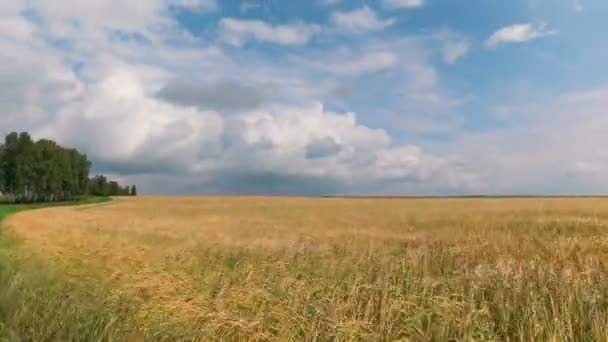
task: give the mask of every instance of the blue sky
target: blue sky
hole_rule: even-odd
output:
[[[260,0],[139,0],[121,3],[108,0],[16,1],[0,5],[0,112],[0,133],[26,129],[38,137],[51,138],[86,151],[96,166],[94,171],[107,173],[126,182],[137,183],[145,193],[400,194],[469,194],[473,193],[580,194],[608,192],[608,153],[604,152],[608,102],[608,47],[604,36],[608,2],[597,0],[326,0],[304,1]]]

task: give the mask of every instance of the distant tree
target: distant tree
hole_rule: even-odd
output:
[[[16,175],[17,173],[17,196],[23,201],[29,202],[34,200],[35,194],[35,177],[36,150],[35,145],[30,136],[26,131],[19,134],[18,142],[17,167]]]
[[[98,175],[89,180],[89,187],[88,192],[90,195],[97,196],[105,196],[109,195],[109,188],[107,180],[105,176],[102,175]]]
[[[5,158],[5,153],[4,149],[0,147],[0,191],[3,195],[5,191],[4,187],[5,183],[5,175],[4,170],[5,164],[4,166]]]
[[[0,144],[0,190],[4,198],[13,201],[27,202],[42,201],[55,201],[70,200],[85,194],[96,196],[127,196],[137,191],[127,186],[123,187],[118,182],[109,180],[102,174],[89,179],[91,164],[86,155],[75,149],[64,148],[51,140],[42,139],[35,142],[27,132],[18,133],[13,132],[5,136],[4,142]]]
[[[16,180],[17,158],[18,150],[17,152],[19,138],[18,133],[12,132],[5,137],[5,141],[2,147],[3,153],[3,163],[2,167],[3,177],[3,193],[8,194],[14,194],[17,189]]]
[[[48,140],[39,140],[36,144],[36,148],[37,152],[35,157],[36,161],[34,169],[35,179],[35,184],[34,184],[37,194],[37,200],[51,201],[54,200],[54,196],[59,192],[61,186],[60,181],[60,171],[57,166],[56,159],[58,155],[58,151],[59,147],[52,141]]]
[[[131,196],[137,196],[137,190],[135,185],[132,185],[130,193]]]
[[[97,196],[98,192],[97,183],[94,177],[87,180],[87,192],[86,190],[87,195],[93,196]]]
[[[86,191],[89,195],[96,196],[129,196],[131,190],[129,186],[122,187],[118,182],[112,180],[108,180],[104,175],[98,175],[88,180],[88,185]]]
[[[108,184],[108,193],[110,196],[114,196],[118,195],[119,191],[119,186],[117,182],[115,181],[110,181]]]

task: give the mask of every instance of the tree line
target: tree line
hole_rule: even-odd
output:
[[[88,194],[95,196],[136,196],[137,194],[136,185],[122,187],[118,182],[114,181],[108,181],[104,175],[98,175],[88,180]]]
[[[91,164],[86,155],[75,149],[62,147],[52,140],[44,139],[34,141],[27,132],[18,133],[14,131],[5,137],[4,141],[0,146],[0,187],[4,200],[12,202],[48,202],[74,200],[79,197],[88,195],[95,196],[124,196],[137,194],[136,186],[121,186],[115,181],[109,181],[102,174],[89,179]]]

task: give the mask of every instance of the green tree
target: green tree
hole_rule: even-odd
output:
[[[137,190],[135,185],[132,185],[130,193],[131,196],[137,196]]]
[[[5,137],[4,143],[0,144],[0,190],[5,197],[12,201],[55,201],[68,200],[86,194],[101,196],[114,195],[129,195],[129,187],[123,187],[115,181],[109,181],[102,175],[89,178],[91,164],[86,155],[75,149],[64,148],[51,140],[45,139],[34,141],[27,132],[18,133],[12,132]]]
[[[109,195],[112,196],[118,196],[121,194],[121,190],[119,184],[115,181],[110,181],[108,184],[109,191]]]
[[[15,162],[15,193],[18,199],[24,201],[32,201],[34,196],[35,171],[36,155],[36,150],[35,145],[28,133],[23,132],[18,135]]]
[[[17,132],[12,132],[5,137],[5,141],[2,147],[3,153],[3,178],[2,176],[4,182],[3,187],[3,193],[8,194],[15,194],[17,190],[16,177],[17,179],[17,161],[19,136]]]
[[[35,157],[36,161],[34,168],[35,179],[34,180],[34,185],[39,199],[47,201],[53,200],[53,196],[57,191],[58,187],[57,185],[58,171],[56,168],[54,157],[57,155],[58,147],[53,141],[43,139],[36,142],[36,148],[37,152]]]
[[[4,181],[5,173],[4,169],[5,167],[5,153],[4,148],[0,146],[0,191],[4,196],[5,192],[5,179]]]
[[[109,193],[108,189],[108,185],[106,177],[102,175],[100,175],[95,177],[96,193],[94,193],[94,195],[99,196],[107,196]]]

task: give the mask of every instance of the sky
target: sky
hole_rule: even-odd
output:
[[[143,194],[435,195],[504,194],[608,194],[608,47],[608,0],[321,0],[0,0],[0,134],[27,130],[36,138],[49,138],[85,152],[93,162],[93,173],[103,173],[124,183],[136,185]]]

